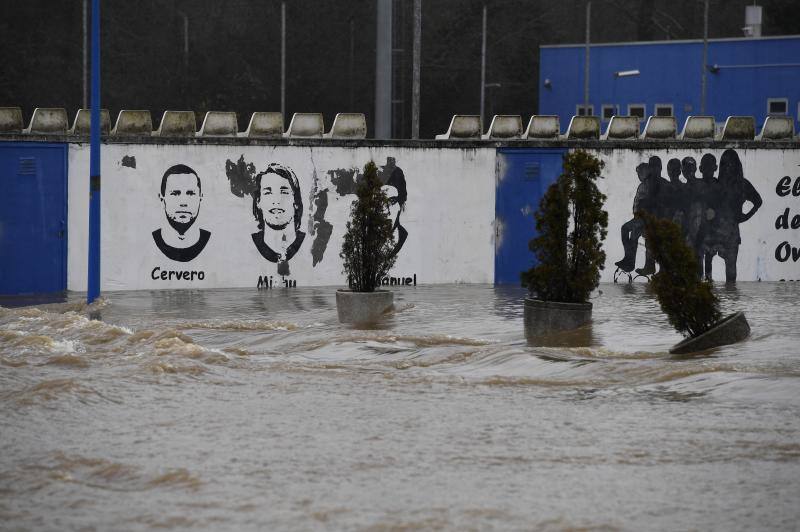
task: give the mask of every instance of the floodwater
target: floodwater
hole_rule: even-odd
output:
[[[697,356],[670,356],[666,350],[681,338],[671,330],[645,285],[603,285],[595,297],[589,348],[527,346],[522,329],[522,289],[467,285],[397,288],[396,309],[371,331],[338,325],[333,288],[243,290],[111,292],[89,310],[76,294],[63,303],[0,308],[0,529],[19,530],[681,530],[790,530],[800,525],[800,283],[740,283],[737,288],[718,287],[725,312],[745,310],[754,332],[748,341]]]

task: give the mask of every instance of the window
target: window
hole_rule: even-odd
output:
[[[607,104],[602,105],[602,118],[604,121],[608,121],[617,114],[615,105]]]
[[[655,116],[664,117],[669,117],[673,116],[673,104],[656,104],[654,112]]]
[[[643,121],[646,113],[644,104],[628,104],[628,116],[634,116],[638,117],[640,121]]]
[[[576,115],[579,116],[590,116],[594,115],[594,112],[593,105],[590,104],[588,107],[586,107],[582,105],[577,105],[576,108]]]
[[[767,100],[768,104],[767,115],[786,115],[788,112],[788,98],[771,98]]]

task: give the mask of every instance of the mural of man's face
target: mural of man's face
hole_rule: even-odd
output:
[[[167,177],[164,194],[160,196],[168,222],[179,234],[183,235],[191,227],[198,215],[202,198],[197,175],[189,173],[182,174],[172,174]]]
[[[399,193],[396,187],[389,185],[383,185],[382,190],[389,200],[389,215],[395,224],[398,221],[401,208],[398,197],[399,197]]]
[[[260,197],[259,205],[261,209],[265,223],[273,228],[278,229],[285,227],[292,221],[294,214],[294,196],[293,191],[288,180],[275,173],[270,172],[261,176]]]

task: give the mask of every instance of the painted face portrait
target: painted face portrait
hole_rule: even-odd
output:
[[[274,229],[282,228],[289,224],[293,218],[295,209],[293,192],[288,180],[275,173],[267,173],[262,177],[259,189],[259,206],[262,211],[262,215],[265,223]]]
[[[160,196],[168,222],[179,234],[184,235],[195,221],[199,213],[202,196],[199,184],[199,179],[194,173],[178,173],[167,176],[164,188]]]
[[[295,174],[291,169],[277,163],[272,163],[263,171],[256,174],[255,187],[252,192],[252,212],[257,223],[259,231],[251,235],[255,246],[264,258],[279,265],[278,274],[289,275],[288,261],[296,254],[304,239],[305,233],[300,230],[302,220],[303,206],[299,183]]]
[[[399,195],[398,190],[393,186],[385,185],[382,186],[382,190],[389,200],[389,216],[393,223],[397,225],[402,207],[399,201]]]
[[[381,168],[386,184],[381,188],[389,200],[389,213],[390,217],[393,221],[393,228],[395,235],[395,243],[394,254],[397,254],[403,246],[408,236],[408,232],[401,223],[401,215],[405,208],[407,197],[406,181],[402,169],[396,166],[394,158],[388,156],[386,165]]]
[[[162,206],[167,224],[151,233],[159,250],[169,259],[181,262],[188,262],[198,256],[210,239],[210,231],[196,228],[195,223],[198,217],[203,196],[200,178],[193,169],[180,163],[169,168],[162,177],[158,196]]]

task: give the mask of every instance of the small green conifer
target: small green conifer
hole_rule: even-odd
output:
[[[346,225],[346,229],[340,255],[343,260],[343,272],[347,277],[351,290],[358,292],[373,292],[395,263],[394,246],[393,223],[389,215],[389,200],[383,191],[374,162],[370,162],[365,165],[363,178],[357,185],[356,192],[357,198],[351,207],[350,218]]]

